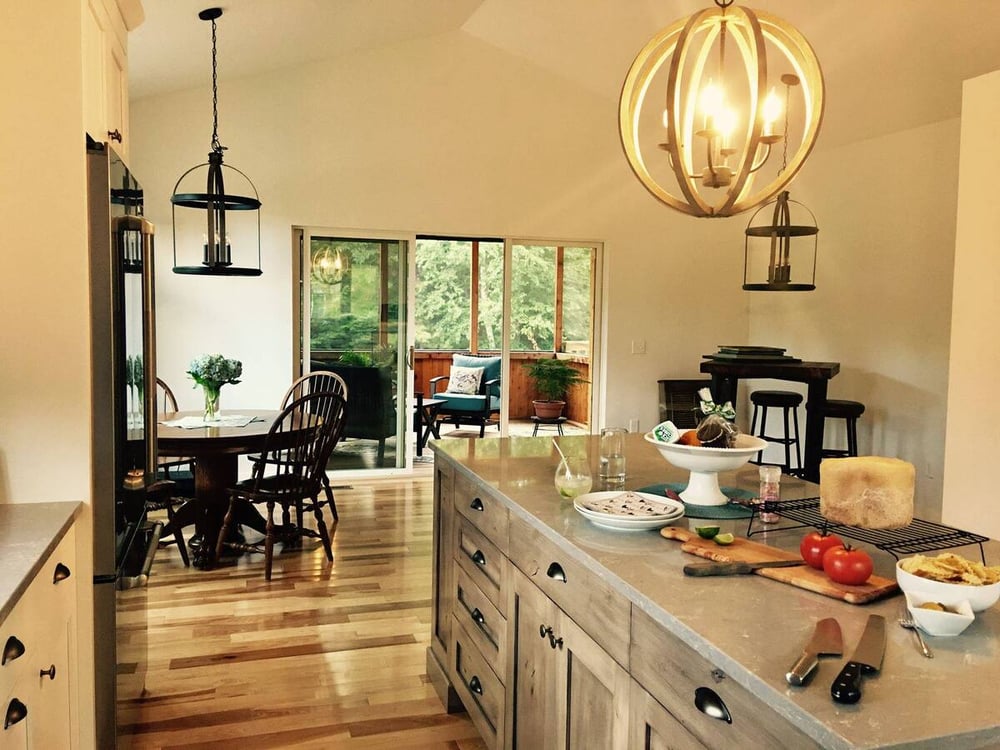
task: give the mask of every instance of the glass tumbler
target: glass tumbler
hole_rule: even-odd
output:
[[[626,429],[618,427],[608,427],[601,430],[600,443],[599,474],[601,480],[607,483],[623,483],[626,476],[626,460],[624,454],[624,448]]]
[[[572,499],[589,492],[592,486],[592,479],[588,458],[571,456],[560,461],[554,476],[554,483],[559,493],[563,498]]]

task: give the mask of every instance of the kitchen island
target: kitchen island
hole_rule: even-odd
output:
[[[1000,679],[996,645],[1000,614],[996,607],[980,614],[962,636],[928,639],[936,657],[928,660],[918,652],[911,633],[895,625],[903,599],[898,595],[859,607],[757,576],[687,579],[680,568],[696,559],[656,532],[613,532],[593,525],[557,494],[552,481],[558,459],[549,438],[439,440],[435,443],[434,612],[427,670],[451,710],[463,704],[490,746],[532,748],[681,747],[967,748],[1000,747],[1000,719],[990,695]],[[830,697],[830,684],[853,650],[870,614],[883,614],[889,624],[883,670],[863,681],[864,696],[857,705],[837,705]],[[790,687],[784,677],[821,618],[835,617],[843,628],[845,656],[824,659],[806,687]],[[629,435],[627,489],[686,480],[686,474],[669,465],[640,435]],[[563,451],[589,454],[597,491],[597,438],[560,437]],[[756,489],[758,470],[752,465],[720,476],[721,485]],[[756,534],[753,540],[796,550],[803,529]],[[783,499],[817,496],[818,486],[785,476]],[[892,578],[894,559],[872,549],[878,574]],[[748,521],[722,521],[723,530],[745,536]],[[998,563],[1000,544],[991,541],[986,547],[987,563]],[[977,546],[954,550],[976,559]],[[680,525],[703,523],[684,518]]]

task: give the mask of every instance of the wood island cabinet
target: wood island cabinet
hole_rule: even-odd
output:
[[[509,747],[518,748],[558,748],[568,750],[625,750],[628,746],[628,718],[629,675],[619,664],[520,571],[514,567],[511,639]]]
[[[834,615],[842,625],[847,648],[860,637],[870,612],[895,617],[898,601],[872,602],[860,608],[754,576],[736,580],[687,578],[680,572],[689,555],[653,533],[617,534],[593,526],[554,491],[551,476],[557,456],[545,454],[546,444],[504,439],[439,441],[435,445],[433,616],[427,673],[450,710],[466,710],[488,747],[507,750],[711,750],[742,747],[749,750],[948,747],[963,750],[996,747],[1000,725],[989,707],[971,709],[966,697],[982,687],[984,673],[1000,681],[993,636],[1000,625],[1000,611],[978,613],[979,634],[967,635],[956,650],[940,649],[932,663],[918,655],[906,631],[889,631],[883,669],[866,682],[862,705],[843,707],[829,699],[828,686],[841,665],[831,659],[804,689],[788,687],[783,675],[820,618]],[[652,447],[636,434],[629,445],[630,476],[637,487],[675,477]],[[567,440],[570,448],[597,456],[597,437]],[[811,497],[817,486],[793,478],[787,491]],[[775,546],[798,549],[799,534],[773,536]],[[734,486],[756,481],[756,470],[748,469],[745,480],[730,475]],[[988,555],[1000,555],[1000,546],[990,541]],[[717,610],[722,596],[729,609]]]
[[[4,713],[4,727],[0,732],[0,748],[75,748],[79,746],[71,709],[75,688],[72,666],[75,662],[76,563],[74,530],[71,526],[0,625],[0,646],[3,650],[0,668],[0,696]]]

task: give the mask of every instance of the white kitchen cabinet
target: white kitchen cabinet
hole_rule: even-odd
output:
[[[82,62],[84,109],[84,127],[94,140],[112,142],[116,150],[124,157],[128,157],[128,113],[127,33],[142,17],[140,0],[82,0]]]
[[[3,650],[0,667],[0,695],[4,696],[3,708],[6,727],[0,731],[0,747],[31,748],[77,748],[79,744],[72,713],[73,674],[76,652],[76,568],[74,527],[70,527],[56,548],[46,559],[9,614],[0,625],[0,646]]]

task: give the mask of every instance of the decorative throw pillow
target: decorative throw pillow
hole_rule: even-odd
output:
[[[484,368],[475,368],[456,366],[452,366],[450,370],[450,376],[447,391],[452,393],[465,394],[474,394],[478,393],[484,370]]]

